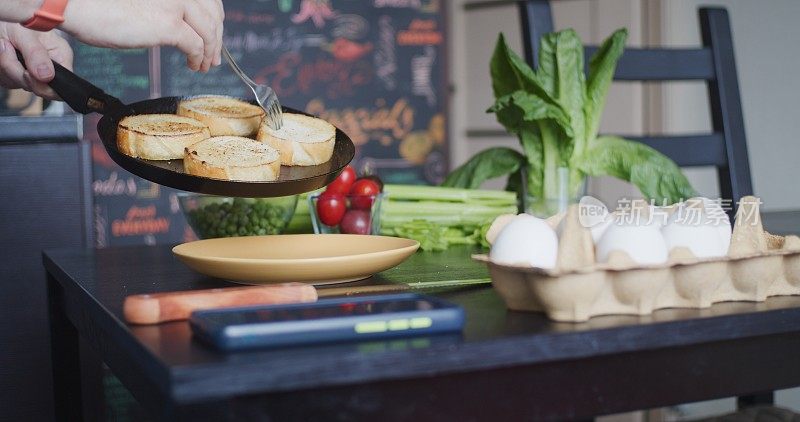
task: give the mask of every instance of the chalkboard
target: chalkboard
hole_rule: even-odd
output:
[[[431,184],[440,182],[447,170],[447,91],[445,1],[436,0],[226,0],[225,43],[242,68],[258,82],[273,86],[283,104],[324,118],[346,132],[358,147],[354,164],[359,172],[376,174],[389,183]],[[173,48],[121,51],[99,49],[75,44],[75,71],[127,103],[155,96],[218,94],[247,97],[250,92],[225,64],[204,74],[188,71],[184,54]],[[98,246],[186,241],[193,238],[177,206],[176,192],[140,179],[115,166],[108,158],[99,143],[94,143],[93,154],[96,236]],[[97,141],[95,126],[98,118],[90,116],[85,121],[86,139]]]
[[[109,94],[129,102],[147,99],[150,95],[150,72],[149,51],[145,49],[115,50],[93,47],[79,42],[73,42],[74,57],[74,69],[76,73],[102,89]]]
[[[356,165],[359,170],[377,174],[389,183],[439,183],[447,170],[446,123],[447,97],[444,2],[435,0],[292,0],[272,1],[226,0],[225,44],[242,68],[257,82],[272,86],[284,105],[303,110],[328,120],[349,135],[357,146]],[[226,66],[217,68],[204,75],[187,70],[183,54],[178,49],[161,49],[161,67],[162,95],[221,94],[239,96],[248,95],[246,87]]]
[[[94,234],[95,246],[100,247],[121,245],[169,243],[192,238],[192,233],[187,227],[179,208],[175,190],[161,186],[135,176],[117,166],[106,153],[96,131],[96,126],[100,116],[95,114],[84,117],[84,139],[92,144],[92,178]],[[126,50],[114,50],[97,48],[76,43],[72,46],[75,54],[75,72],[125,102],[133,102],[149,98],[151,94],[151,78],[150,51],[146,49]]]

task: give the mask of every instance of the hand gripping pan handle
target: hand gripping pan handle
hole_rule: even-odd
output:
[[[120,100],[106,93],[101,89],[89,82],[78,76],[55,61],[53,63],[55,70],[54,78],[48,84],[73,110],[82,114],[88,114],[95,112],[105,115],[112,113],[122,112],[127,108]],[[20,62],[25,66],[25,61],[21,54],[17,49],[16,54]]]

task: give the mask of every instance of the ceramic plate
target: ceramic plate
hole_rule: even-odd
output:
[[[297,282],[320,284],[344,282],[362,279],[400,264],[418,249],[419,245],[417,241],[395,237],[329,234],[301,234],[221,238],[201,240],[178,245],[173,249],[173,253],[190,268],[202,274],[247,284],[259,284]]]

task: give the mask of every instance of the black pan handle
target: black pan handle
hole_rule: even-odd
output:
[[[54,79],[47,84],[74,110],[82,114],[88,114],[95,112],[102,114],[106,114],[118,112],[123,112],[126,107],[120,100],[106,93],[101,89],[89,82],[78,76],[55,61],[53,63],[55,70]],[[16,53],[20,62],[25,66],[25,61],[21,54],[17,49]]]

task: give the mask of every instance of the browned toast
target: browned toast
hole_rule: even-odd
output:
[[[210,137],[210,131],[206,125],[194,119],[170,114],[146,114],[142,115],[128,116],[119,121],[117,131],[117,145],[120,152],[133,157],[154,160],[161,160],[182,159],[186,147]]]

